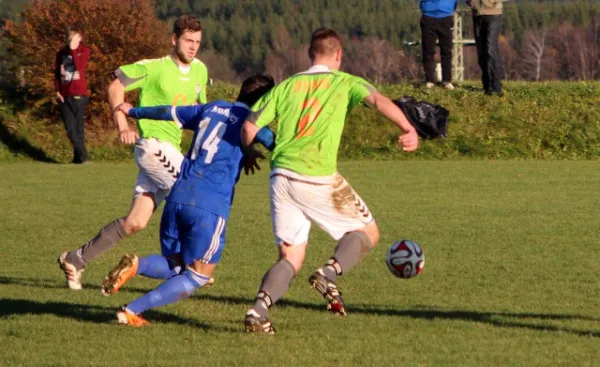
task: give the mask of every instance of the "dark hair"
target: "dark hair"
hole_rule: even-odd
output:
[[[78,24],[73,24],[69,26],[66,31],[67,35],[71,32],[75,32],[81,34],[79,35],[83,36],[83,28]]]
[[[342,40],[334,30],[329,28],[319,28],[312,33],[311,38],[309,50],[308,50],[310,59],[314,60],[317,55],[323,55],[327,56],[333,54],[342,48]]]
[[[275,84],[273,79],[271,76],[267,75],[256,74],[244,80],[240,89],[239,95],[236,100],[244,103],[251,107],[255,103],[265,94],[273,88]]]
[[[178,38],[186,32],[188,31],[193,32],[197,32],[202,31],[202,27],[199,19],[193,16],[189,15],[181,15],[175,22],[173,26],[173,32],[176,36]]]

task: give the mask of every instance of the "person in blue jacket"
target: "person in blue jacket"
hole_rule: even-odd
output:
[[[422,49],[424,69],[426,77],[426,88],[432,88],[437,81],[435,66],[435,49],[436,41],[439,40],[441,58],[442,74],[442,86],[448,90],[453,90],[452,79],[452,58],[453,36],[454,15],[457,5],[457,0],[420,0],[420,7],[422,14],[420,25],[422,33]]]

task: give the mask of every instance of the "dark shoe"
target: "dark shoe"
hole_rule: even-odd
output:
[[[337,285],[318,270],[310,276],[308,280],[311,287],[318,291],[328,302],[327,310],[336,315],[347,316],[347,314],[341,292],[337,289]]]
[[[251,310],[246,314],[244,323],[246,328],[246,332],[257,333],[264,333],[269,335],[273,335],[276,331],[269,319],[266,317],[262,317],[252,310]]]

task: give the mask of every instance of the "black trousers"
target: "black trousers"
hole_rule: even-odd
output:
[[[502,15],[473,15],[474,30],[478,59],[478,63],[482,72],[482,81],[485,92],[502,92],[501,75],[501,61],[499,49],[498,40],[501,31],[502,19]]]
[[[422,37],[422,49],[424,69],[427,82],[435,83],[437,81],[435,67],[435,51],[436,41],[439,40],[441,57],[442,77],[442,82],[451,82],[452,78],[452,59],[453,37],[453,29],[454,21],[453,16],[438,18],[430,17],[423,15],[420,22]]]
[[[73,159],[73,163],[84,163],[88,158],[85,146],[84,125],[85,112],[89,99],[84,96],[78,97],[69,96],[64,98],[64,103],[59,103],[60,113],[64,123],[68,138],[73,146],[74,152]]]

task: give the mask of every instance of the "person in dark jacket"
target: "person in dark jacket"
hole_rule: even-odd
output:
[[[453,90],[452,79],[452,59],[453,37],[454,14],[457,4],[457,0],[420,0],[420,7],[422,14],[420,23],[422,34],[422,49],[424,69],[426,77],[426,87],[429,88],[433,87],[437,81],[436,73],[435,52],[436,41],[439,40],[441,58],[442,74],[442,83],[443,87],[449,90]]]
[[[503,94],[501,79],[501,62],[498,41],[501,30],[502,22],[503,0],[467,0],[467,4],[472,8],[474,31],[478,58],[478,62],[482,72],[482,81],[485,94],[502,96]]]
[[[72,163],[85,163],[88,158],[85,146],[84,127],[85,110],[88,103],[88,88],[85,73],[88,62],[90,58],[90,49],[83,44],[82,39],[83,32],[80,27],[74,26],[68,30],[66,43],[65,47],[59,50],[56,55],[55,70],[55,81],[56,93],[59,104],[60,113],[63,120],[68,137],[74,149],[74,154]]]

